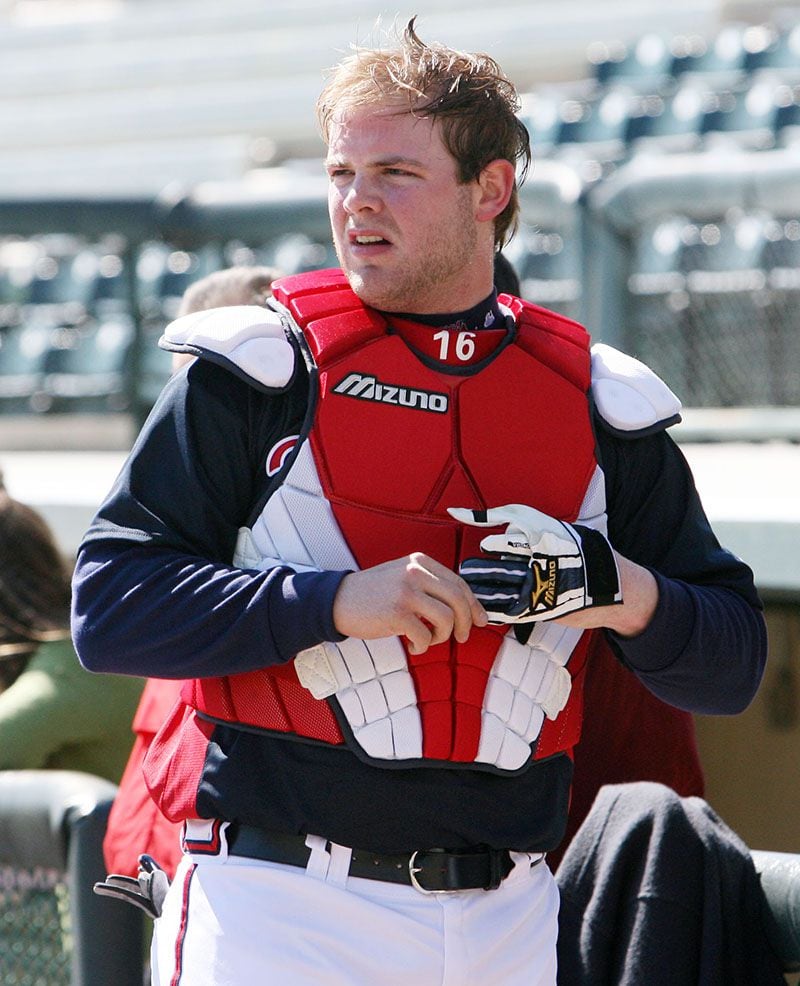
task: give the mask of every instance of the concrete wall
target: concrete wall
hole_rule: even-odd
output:
[[[763,684],[751,707],[743,714],[733,717],[697,717],[698,740],[707,781],[707,800],[726,822],[753,848],[800,853],[800,772],[797,768],[800,751],[800,605],[781,606],[774,604],[768,607],[768,630],[770,637],[770,656]]]

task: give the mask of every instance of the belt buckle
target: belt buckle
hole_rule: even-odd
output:
[[[423,894],[428,895],[446,894],[452,892],[447,890],[430,890],[421,885],[416,876],[420,872],[422,872],[422,867],[415,867],[415,863],[417,855],[425,850],[415,850],[411,855],[408,862],[408,870],[411,883],[414,889]]]

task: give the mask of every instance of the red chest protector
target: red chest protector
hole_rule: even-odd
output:
[[[314,568],[337,567],[328,560],[329,542],[337,538],[360,569],[421,550],[456,571],[462,558],[476,554],[487,531],[464,527],[449,517],[446,507],[482,508],[522,502],[568,522],[578,518],[597,468],[587,394],[590,382],[588,336],[578,324],[515,298],[502,298],[514,315],[517,333],[480,362],[458,370],[426,361],[374,311],[363,307],[339,270],[286,278],[273,285],[274,298],[291,317],[316,373],[313,417],[300,455],[285,477],[286,491],[302,485],[302,493],[282,500]],[[319,700],[300,684],[293,661],[277,668],[191,683],[182,696],[203,718],[331,744],[348,744],[362,759],[384,766],[392,759],[404,766],[435,761],[486,769],[523,770],[532,760],[571,750],[580,734],[582,672],[591,635],[576,633],[564,661],[572,678],[572,691],[559,713],[542,721],[533,740],[523,730],[524,756],[485,752],[509,739],[493,738],[496,716],[511,721],[531,713],[513,682],[519,646],[504,627],[474,628],[466,645],[448,641],[416,656],[403,653],[404,668],[385,668],[375,677],[387,697],[391,687],[414,693],[398,713],[392,709],[360,737],[371,681],[361,689],[362,711],[351,717],[343,695]],[[263,553],[299,563],[276,549],[283,537],[274,509],[266,522]],[[332,530],[323,536],[308,501],[311,489]],[[408,740],[409,703],[419,722],[420,747]],[[293,480],[293,470],[304,472],[301,482]],[[379,740],[395,729],[395,740]],[[560,629],[549,624],[550,639]]]

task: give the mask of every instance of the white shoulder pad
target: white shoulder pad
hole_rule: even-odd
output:
[[[280,317],[276,312],[257,306],[242,305],[209,309],[180,317],[167,325],[158,346],[169,351],[189,353],[228,365],[248,379],[270,389],[282,389],[291,381],[295,366],[295,350],[285,333]]]
[[[642,362],[605,344],[597,343],[591,349],[592,396],[600,416],[614,430],[626,433],[646,433],[662,429],[680,420],[681,402],[665,383]]]

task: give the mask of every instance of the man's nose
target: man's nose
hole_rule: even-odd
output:
[[[368,209],[376,212],[380,207],[380,198],[374,183],[367,176],[355,175],[344,198],[344,209],[350,213],[356,213]]]

